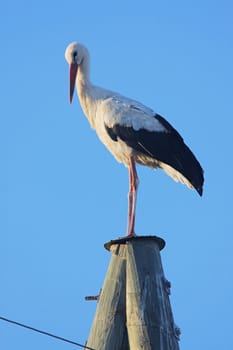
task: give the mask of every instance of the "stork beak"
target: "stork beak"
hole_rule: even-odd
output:
[[[75,62],[70,64],[70,103],[72,103],[73,96],[74,92],[75,84],[78,68],[78,64]]]

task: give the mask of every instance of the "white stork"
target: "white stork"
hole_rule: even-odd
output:
[[[66,48],[65,57],[70,67],[70,104],[72,101],[75,83],[76,85],[81,106],[92,128],[95,129],[98,136],[103,143],[119,162],[125,163],[129,170],[128,218],[127,236],[131,236],[136,234],[134,228],[137,190],[139,181],[136,170],[136,163],[148,166],[152,168],[161,168],[176,181],[186,184],[190,188],[194,188],[201,196],[204,179],[202,167],[191,151],[187,146],[178,132],[163,117],[156,113],[151,109],[136,101],[125,97],[115,92],[93,85],[90,80],[90,57],[87,48],[79,43],[73,42]]]

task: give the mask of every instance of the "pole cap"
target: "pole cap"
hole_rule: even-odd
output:
[[[135,236],[124,237],[113,240],[109,240],[111,241],[105,243],[104,246],[108,251],[110,251],[110,247],[115,244],[126,244],[131,241],[140,240],[151,240],[155,241],[158,245],[160,250],[161,250],[165,247],[166,243],[165,240],[157,236],[150,236],[152,235],[146,236],[139,236],[135,235]]]

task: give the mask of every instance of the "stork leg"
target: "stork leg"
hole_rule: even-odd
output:
[[[131,236],[135,235],[134,229],[135,221],[136,200],[139,181],[137,174],[136,168],[136,164],[135,160],[133,156],[130,156],[129,161],[129,183],[128,204],[128,225],[127,236]]]

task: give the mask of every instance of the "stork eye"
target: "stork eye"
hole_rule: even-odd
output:
[[[78,54],[77,51],[74,51],[73,54],[73,59],[75,60]]]

